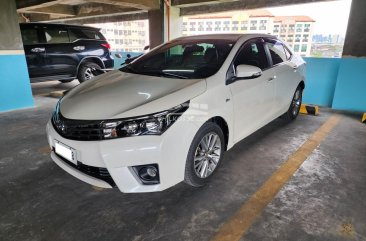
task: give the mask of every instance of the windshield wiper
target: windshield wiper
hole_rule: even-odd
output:
[[[186,79],[189,77],[181,75],[167,72],[159,71],[146,71],[148,72],[144,72],[141,74],[145,74],[149,75],[149,74],[157,76],[173,77],[181,79]]]

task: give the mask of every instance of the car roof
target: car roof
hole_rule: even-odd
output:
[[[99,31],[100,29],[101,28],[90,27],[92,26],[76,25],[69,24],[51,23],[33,22],[29,22],[31,23],[20,23],[20,25],[27,26],[25,25],[34,26],[42,26],[46,27],[46,26],[63,27],[80,28],[86,29],[95,30]]]
[[[211,34],[199,35],[187,36],[176,38],[180,40],[189,39],[193,39],[191,40],[197,39],[197,40],[202,39],[206,39],[225,40],[229,40],[236,41],[242,38],[244,39],[257,38],[263,37],[264,38],[273,38],[277,39],[277,37],[272,35],[266,34],[258,34],[253,33],[249,34]]]

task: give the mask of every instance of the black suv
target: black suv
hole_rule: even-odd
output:
[[[94,76],[92,72],[93,68],[98,69],[108,69],[114,67],[114,61],[110,51],[110,46],[103,35],[100,33],[99,29],[91,27],[60,24],[36,23],[21,23],[20,25],[29,74],[32,82],[37,82],[51,80],[59,80],[62,82],[69,82],[76,78],[81,82],[91,79]]]

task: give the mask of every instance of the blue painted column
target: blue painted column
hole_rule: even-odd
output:
[[[30,83],[27,67],[20,31],[16,9],[15,0],[1,0],[0,5],[0,112],[22,108],[32,107],[34,105]]]
[[[366,20],[366,0],[353,0],[352,3],[343,52],[342,60],[340,64],[332,106],[335,109],[357,111],[362,112],[366,112],[366,30],[365,26]]]

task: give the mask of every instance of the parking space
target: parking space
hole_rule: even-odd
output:
[[[33,97],[34,96],[48,96],[53,97],[51,96],[60,97],[58,95],[63,92],[71,89],[79,84],[78,80],[74,80],[68,83],[63,83],[56,80],[50,81],[41,82],[37,83],[33,83],[31,84]]]
[[[85,240],[122,240],[210,240],[232,217],[285,161],[321,126],[335,113],[324,110],[318,117],[303,115],[299,116],[298,120],[289,124],[280,119],[274,121],[239,143],[231,150],[225,154],[224,165],[208,185],[202,188],[193,188],[181,183],[163,192],[140,194],[122,194],[116,189],[97,189],[74,178],[63,171],[50,160],[44,125],[49,119],[57,99],[36,96],[36,108],[0,114],[0,124],[4,130],[0,138],[1,143],[6,143],[9,148],[1,147],[1,189],[0,210],[2,214],[0,240]],[[340,114],[340,122],[324,139],[263,211],[240,240],[365,240],[365,194],[362,190],[365,182],[365,145],[364,138],[366,130],[355,116]]]

